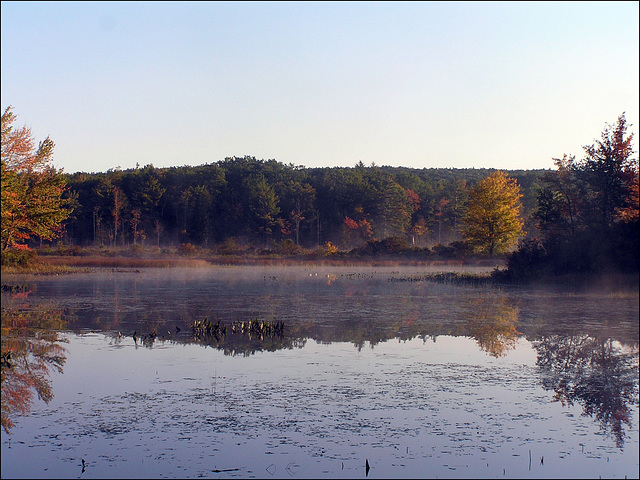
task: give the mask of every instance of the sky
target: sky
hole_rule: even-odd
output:
[[[159,167],[208,164],[243,155],[305,167],[353,166],[357,163],[424,168],[478,168],[525,169],[554,168],[553,159],[569,153],[583,159],[583,146],[594,142],[624,111],[632,133],[638,132],[639,82],[639,2],[129,2],[1,2],[1,111],[11,105],[18,116],[16,126],[29,126],[38,142],[49,136],[56,143],[53,164],[67,173],[127,169],[150,164]]]

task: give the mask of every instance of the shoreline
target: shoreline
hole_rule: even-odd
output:
[[[505,266],[505,259],[424,259],[393,256],[367,257],[318,257],[296,256],[267,257],[253,256],[224,256],[220,255],[204,257],[187,258],[178,256],[154,257],[133,257],[92,255],[90,256],[39,256],[36,262],[25,267],[16,266],[10,267],[2,266],[2,273],[24,273],[45,274],[49,272],[62,273],[65,269],[108,268],[202,268],[216,266],[348,266],[466,266],[494,268]]]

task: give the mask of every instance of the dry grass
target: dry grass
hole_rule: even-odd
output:
[[[441,260],[374,257],[318,256],[300,256],[296,257],[276,256],[214,256],[206,259],[212,265],[244,265],[267,266],[303,266],[307,265],[320,266],[409,266],[436,267],[441,266],[446,267],[467,265],[472,266],[495,266],[495,260],[487,262],[480,261],[476,262],[468,262],[460,260]]]
[[[232,255],[218,255],[210,250],[196,249],[185,254],[173,249],[122,247],[124,248],[100,249],[75,247],[67,251],[56,252],[51,249],[43,249],[28,265],[2,265],[2,273],[50,274],[74,273],[99,269],[179,268],[199,268],[215,266],[339,266],[415,266],[419,267],[484,266],[482,258],[469,261],[447,259],[421,258],[410,258],[399,256],[355,257],[344,254],[326,255],[321,252],[309,252],[297,255],[248,253]],[[491,266],[495,266],[495,260],[486,260]]]
[[[50,266],[84,267],[95,268],[147,268],[200,267],[208,266],[211,264],[204,259],[181,258],[137,258],[121,257],[99,256],[73,257],[72,256],[49,256],[41,258],[41,263]]]
[[[56,275],[74,273],[85,271],[87,270],[63,264],[48,264],[38,261],[25,266],[21,265],[4,265],[0,268],[3,275],[8,274],[27,274],[50,275]]]
[[[306,265],[323,266],[428,266],[432,267],[445,266],[461,266],[465,265],[484,266],[482,262],[464,262],[460,260],[441,260],[390,258],[359,258],[320,256],[302,256],[296,257],[274,256],[234,256],[218,255],[197,258],[176,256],[138,257],[96,255],[80,256],[61,256],[49,255],[39,257],[36,263],[24,269],[12,266],[18,270],[5,273],[44,273],[48,271],[57,272],[66,269],[91,268],[200,268],[214,265],[223,266],[247,265],[252,266],[302,266]],[[2,267],[4,272],[9,267]],[[489,263],[494,266],[495,262]]]

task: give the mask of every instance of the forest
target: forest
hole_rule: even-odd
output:
[[[418,169],[357,165],[353,167],[307,168],[251,157],[232,157],[209,165],[160,168],[151,165],[126,171],[112,170],[105,173],[78,173],[67,176],[75,207],[65,232],[65,242],[81,245],[153,245],[157,247],[191,244],[221,251],[244,248],[271,249],[284,246],[314,249],[329,242],[342,250],[357,248],[369,241],[395,237],[405,239],[408,245],[423,247],[448,244],[461,239],[459,231],[471,187],[493,171],[482,169]],[[524,190],[524,214],[531,213],[535,203],[535,193],[542,171],[509,172]]]
[[[248,156],[230,157],[205,165],[156,168],[152,164],[127,170],[111,169],[106,172],[68,174],[51,166],[54,143],[47,137],[36,150],[29,128],[14,129],[15,116],[9,107],[2,116],[2,242],[3,264],[12,250],[36,249],[40,252],[72,253],[83,247],[126,250],[131,253],[174,251],[186,254],[202,251],[217,255],[277,254],[296,255],[320,252],[324,254],[437,256],[443,258],[508,255],[509,276],[523,278],[552,274],[616,271],[638,271],[638,166],[624,114],[612,125],[607,124],[599,140],[585,147],[584,159],[569,155],[554,159],[556,170],[515,170],[395,167],[358,164],[352,167],[311,168]]]

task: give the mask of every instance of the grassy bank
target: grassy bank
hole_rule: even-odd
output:
[[[51,264],[41,261],[34,261],[27,264],[2,265],[0,272],[2,275],[11,274],[27,274],[50,275],[55,275],[77,273],[87,271],[86,268],[62,264]]]
[[[371,255],[356,254],[337,250],[328,252],[323,249],[312,251],[307,250],[294,253],[285,253],[266,250],[237,252],[230,254],[221,254],[214,250],[195,247],[187,248],[145,248],[128,246],[117,248],[91,248],[71,247],[52,249],[48,247],[41,249],[30,250],[27,260],[18,262],[3,262],[2,273],[32,273],[37,274],[70,273],[98,269],[179,268],[200,268],[210,266],[232,266],[236,265],[263,266],[323,265],[332,266],[410,266],[447,267],[456,266],[495,267],[504,265],[504,258],[450,258],[433,255],[419,254],[415,252]]]
[[[344,257],[279,256],[211,256],[204,258],[184,258],[171,256],[148,258],[101,256],[50,256],[38,258],[38,262],[25,268],[34,272],[64,270],[72,271],[83,268],[198,268],[210,266],[232,266],[236,265],[259,266],[289,266],[302,265],[355,266],[360,265],[383,266],[461,266],[465,265],[495,267],[497,261],[479,260],[474,261],[452,260],[428,260],[395,258],[363,257],[354,258]]]

